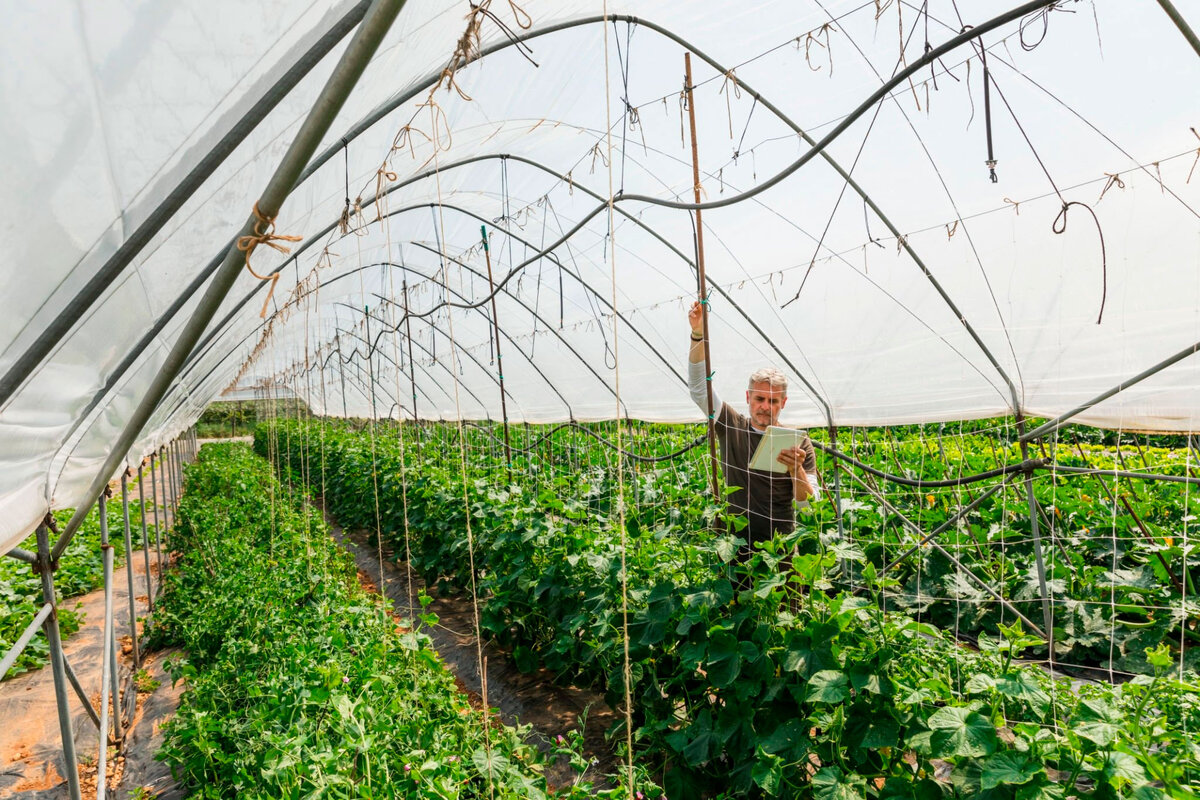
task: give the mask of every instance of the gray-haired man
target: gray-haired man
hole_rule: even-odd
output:
[[[748,544],[739,555],[742,560],[748,558],[755,543],[770,539],[776,533],[790,533],[794,528],[794,505],[819,498],[813,444],[806,436],[801,445],[784,450],[777,459],[787,468],[786,474],[748,469],[749,461],[766,429],[776,425],[787,400],[787,379],[775,368],[756,370],[749,379],[746,397],[750,416],[739,413],[713,393],[713,410],[716,436],[720,444],[721,464],[727,486],[739,488],[726,497],[730,510],[747,518],[749,525],[741,534]],[[688,314],[692,342],[689,353],[689,389],[693,401],[707,414],[708,408],[702,329],[701,306],[695,302]]]

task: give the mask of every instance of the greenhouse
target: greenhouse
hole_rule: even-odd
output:
[[[0,798],[946,798],[1197,797],[1200,783],[1200,359],[1200,8],[1170,0],[765,0],[749,3],[556,0],[50,3],[11,5],[0,33],[0,155],[6,213],[0,369]]]

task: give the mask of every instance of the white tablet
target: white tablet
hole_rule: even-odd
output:
[[[778,426],[770,426],[764,433],[749,463],[749,469],[779,473],[786,473],[787,467],[778,461],[778,456],[783,450],[800,445],[808,435],[807,430],[787,428]]]

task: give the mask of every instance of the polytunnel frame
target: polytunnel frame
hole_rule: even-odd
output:
[[[119,705],[115,682],[115,627],[113,623],[112,586],[113,547],[108,542],[106,501],[109,479],[149,419],[250,255],[234,245],[229,247],[218,272],[171,349],[169,355],[134,411],[80,504],[52,548],[48,536],[55,523],[49,511],[36,529],[37,554],[13,547],[6,555],[31,564],[41,578],[44,605],[0,663],[15,662],[40,625],[48,641],[68,790],[71,800],[81,799],[74,739],[66,687],[71,672],[62,649],[53,576],[61,555],[98,500],[104,556],[105,634],[101,684],[102,706],[97,723],[100,732],[97,798],[103,800],[107,790],[108,724],[108,689],[113,683],[113,706]],[[244,224],[239,239],[255,244],[270,241],[275,216],[328,129],[400,11],[406,0],[373,0],[255,206],[253,215]],[[157,449],[165,496],[176,505],[182,485],[183,448],[176,437]],[[77,681],[72,681],[92,716],[96,716]],[[194,454],[195,434],[188,428],[189,450]],[[115,733],[120,737],[120,719],[115,719]],[[124,531],[129,536],[128,514]],[[89,307],[95,296],[86,300]]]
[[[65,684],[70,668],[64,657],[57,622],[53,575],[59,557],[93,503],[98,500],[101,511],[101,529],[105,560],[105,612],[108,637],[105,643],[106,659],[102,667],[102,697],[107,694],[107,678],[115,679],[115,675],[109,673],[110,667],[115,667],[115,642],[112,621],[112,605],[111,590],[113,550],[107,542],[107,517],[105,511],[107,492],[107,476],[126,454],[127,449],[171,387],[171,382],[181,368],[240,270],[231,246],[216,278],[173,347],[159,374],[136,409],[101,471],[89,489],[87,501],[78,509],[51,551],[48,532],[53,525],[53,517],[48,513],[36,531],[39,552],[35,555],[14,547],[7,555],[32,564],[41,577],[45,603],[11,650],[0,661],[0,674],[7,670],[39,627],[44,627],[49,642],[57,705],[64,755],[68,760],[67,780],[71,798],[79,798],[78,773],[72,768],[75,762],[74,743],[71,731]],[[286,168],[299,170],[303,163],[296,165],[298,153],[307,147],[310,154],[319,143],[320,133],[316,134],[316,141],[306,141],[298,147],[298,143],[314,132],[311,128],[327,127],[369,60],[403,4],[405,0],[373,0],[370,9],[364,9],[367,3],[361,3],[342,19],[345,24],[360,8],[365,10],[363,21],[329,81],[326,85],[263,196],[262,200],[267,201],[268,215],[258,215],[258,222],[266,223],[294,185],[320,166],[323,161],[316,162],[295,181],[287,182],[279,180]],[[1036,465],[1023,469],[1030,462],[1027,456],[1028,442],[1056,430],[1077,414],[1149,376],[1196,352],[1200,347],[1198,343],[1080,406],[1029,432],[1022,432],[1018,440],[1026,459],[1022,465],[1029,497],[1031,522],[1036,532],[1036,502],[1032,494],[1031,474]],[[64,314],[59,316],[14,366],[0,381],[0,404],[5,403],[52,349],[74,325]],[[160,228],[199,184],[187,188],[187,181],[195,178],[199,170],[193,170],[185,180],[152,214],[134,234],[102,268],[113,276],[120,273],[144,246],[145,242],[131,244],[137,237],[150,229],[152,219]],[[696,211],[705,208],[723,206],[765,190],[796,170],[817,151],[828,161],[833,162],[823,150],[823,146],[853,121],[853,114],[818,144],[812,142],[802,131],[796,130],[814,149],[791,167],[748,193],[723,201],[689,204],[663,202],[657,199],[626,195],[608,200],[609,208],[614,208],[616,199],[638,199],[664,206]],[[154,471],[153,467],[154,455],[161,454],[160,470],[166,470],[166,462],[170,462],[171,473],[169,481],[164,481],[164,490],[172,496],[169,502],[176,503],[182,488],[182,465],[184,460],[195,455],[197,442],[194,428],[189,428],[184,434],[152,453],[150,474],[153,482]],[[959,44],[972,40],[988,30],[1038,8],[1054,5],[1054,0],[1026,4],[968,32],[963,33],[938,48],[927,51],[924,57],[893,78],[902,79]],[[1200,42],[1169,0],[1158,0],[1160,5],[1194,49],[1200,54]],[[96,287],[94,278],[71,302],[70,307],[78,310],[76,317],[80,316],[101,296],[102,290],[88,296]],[[1019,426],[1023,421],[1014,386],[963,317],[959,319],[1010,386]],[[98,725],[101,731],[101,761],[98,797],[103,797],[106,786],[104,765],[107,758],[107,748],[105,743],[107,707],[105,702]],[[129,554],[130,526],[128,512],[128,468],[122,476],[126,549]],[[666,31],[631,16],[606,16],[602,21],[624,21],[651,27],[687,46],[684,42]],[[952,308],[952,302],[908,245],[901,239],[903,246]],[[887,227],[893,227],[847,174],[843,173],[846,182],[863,196],[864,201],[873,208]],[[258,229],[253,217],[243,228],[244,235],[265,240],[266,234]],[[577,21],[540,30],[528,36],[514,37],[513,44],[524,39],[583,23]],[[1080,470],[1050,467],[1058,471],[1071,473],[1118,474],[1117,470]],[[1131,476],[1194,482],[1195,480],[1177,476],[1157,476],[1140,473],[1123,473]],[[160,318],[162,325],[180,309],[182,298],[178,298],[169,313]],[[507,45],[501,43],[476,54],[467,64]],[[872,104],[882,98],[889,89],[886,83],[867,103]],[[142,517],[144,550],[149,547],[145,534],[145,517],[143,504]],[[753,97],[770,109],[772,107],[756,93],[750,90]],[[349,77],[349,86],[334,88],[340,80]],[[326,42],[335,33],[331,28],[320,41]],[[220,145],[226,144],[235,132],[230,131]],[[988,492],[999,490],[1007,481],[1007,474],[1003,482]],[[326,119],[311,125],[320,115],[325,112]],[[955,517],[960,517],[970,510],[965,506]],[[926,539],[932,541],[940,530],[927,535]],[[840,458],[848,458],[833,447],[832,451]],[[100,401],[102,395],[94,399],[89,411]],[[213,157],[220,148],[219,144],[208,156]],[[153,234],[156,229],[144,235],[147,242]],[[1044,593],[1044,575],[1038,570]],[[837,435],[831,419],[831,435]],[[174,209],[169,208],[172,200],[178,201]],[[199,277],[200,282],[210,276],[206,273]],[[329,94],[342,94],[330,101]],[[711,60],[700,54],[701,58],[716,66]],[[307,55],[311,57],[316,50],[315,46]],[[348,64],[348,75],[341,74]],[[49,337],[47,331],[54,331],[56,335]],[[276,90],[283,84],[283,80],[275,85]],[[225,157],[217,155],[217,164]],[[242,122],[250,120],[249,112]],[[299,62],[292,70],[301,69]],[[841,168],[834,164],[835,169],[842,173]],[[260,108],[265,98],[254,108]],[[780,119],[788,120],[776,111]],[[338,42],[339,36],[328,45]],[[405,322],[410,314],[406,309]],[[136,628],[132,631],[136,642]],[[135,613],[131,605],[130,614]]]
[[[840,165],[825,151],[825,147],[845,130],[862,114],[910,76],[946,53],[981,36],[993,29],[1040,8],[1053,5],[1059,0],[1033,0],[959,34],[938,47],[927,50],[923,56],[895,74],[818,142],[814,140],[776,107],[749,86],[743,86],[749,94],[778,116],[810,145],[810,150],[768,181],[742,194],[707,203],[675,203],[648,196],[628,194],[613,198],[612,207],[615,211],[617,200],[635,199],[663,207],[695,210],[725,206],[753,196],[784,179],[818,154],[838,172],[902,243],[904,248],[945,301],[1009,387],[1015,413],[1020,420],[1020,405],[1015,387],[997,361],[921,260],[882,211]],[[622,22],[644,26],[688,49],[694,50],[699,57],[719,72],[723,71],[720,64],[682,38],[667,29],[633,15],[603,15],[572,20],[515,36],[482,49],[464,63],[472,63],[491,53],[542,35],[598,22]],[[416,87],[383,104],[357,124],[341,141],[341,147],[334,145],[329,147],[300,172],[293,185],[298,185],[315,172],[352,138],[356,138],[397,107],[434,84],[442,74],[439,70],[417,82]],[[190,296],[190,291],[180,295],[172,306],[152,327],[160,332]],[[197,291],[213,270],[219,267],[224,274],[225,265],[219,255],[205,272],[196,278],[188,288]],[[822,401],[825,407],[831,435],[836,442],[837,429],[827,404]],[[158,394],[155,407],[169,389],[169,384],[165,389],[154,386],[148,394]],[[141,354],[140,350],[127,356],[120,366],[128,368]],[[66,529],[68,538],[82,520],[73,518]],[[168,370],[166,363],[156,382],[170,384],[174,376],[161,380]],[[168,363],[173,359],[187,333],[186,331],[168,357]],[[88,492],[93,499],[99,493],[99,478]],[[146,346],[154,339],[149,331],[140,344]],[[210,286],[205,299],[214,293],[218,281]],[[115,383],[119,376],[106,382],[106,387]],[[222,327],[230,320],[228,315],[217,328]],[[596,215],[610,204],[606,204],[591,215]],[[840,502],[837,517],[841,529]],[[145,412],[146,420],[153,413],[151,409]],[[91,405],[92,410],[99,401],[95,397]],[[110,457],[114,469],[118,459]],[[145,410],[140,405],[134,416]],[[575,228],[581,228],[587,218]],[[484,301],[494,295],[495,289]],[[820,400],[819,394],[810,388]]]

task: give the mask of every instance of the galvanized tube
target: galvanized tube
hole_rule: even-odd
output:
[[[119,715],[119,674],[116,657],[116,632],[113,591],[112,583],[115,551],[110,542],[107,518],[107,502],[109,491],[107,490],[98,498],[98,509],[100,517],[101,545],[104,556],[104,634],[109,666],[109,678],[114,718],[112,728],[118,742],[122,737],[122,727]]]
[[[49,615],[53,610],[53,606],[47,602],[17,639],[9,650],[0,661],[0,680],[12,666]]]
[[[28,563],[33,564],[37,562],[37,557],[35,554],[18,547],[14,547],[5,554],[9,557]]]
[[[83,687],[77,675],[64,655],[63,665],[66,676],[80,702],[93,724],[99,729],[100,723],[100,717],[90,701],[88,694]]]
[[[128,467],[121,477],[121,486],[123,521],[123,535],[124,541],[130,629],[133,662],[136,667],[140,666],[140,655],[136,622],[136,604],[133,573],[134,573],[132,543],[127,480],[129,473]]]
[[[153,600],[154,596],[149,552],[150,544],[147,532],[146,510],[143,475],[143,466],[139,462],[138,471],[138,482],[139,504],[142,549],[144,560],[146,588],[149,614],[153,616]]]
[[[1042,437],[1058,429],[1071,418],[1084,411],[1176,363],[1200,351],[1200,341],[1152,366],[1131,378],[1104,392],[1069,411],[1020,436],[1018,441],[1025,442]]]
[[[83,503],[68,523],[53,552],[54,557],[59,556],[85,518],[86,509],[100,493],[142,431],[233,284],[245,268],[247,254],[236,246],[237,237],[261,237],[265,220],[273,220],[355,85],[406,0],[374,0],[271,179],[225,257],[189,320],[183,327],[159,371],[126,424],[85,494]]]
[[[107,530],[103,522],[105,507],[104,494],[100,498],[102,548],[104,564],[104,616],[99,735],[97,762],[97,777],[96,800],[104,800],[107,788],[107,780],[110,682],[112,681],[113,653],[111,584],[113,560],[113,551],[107,542]]]
[[[1200,39],[1188,24],[1170,0],[1158,0],[1159,4],[1194,50],[1200,57]]]
[[[67,694],[65,663],[58,624],[53,577],[51,569],[51,551],[47,526],[43,523],[38,526],[36,533],[44,603],[51,605],[54,609],[47,617],[44,624],[44,630],[48,640],[64,761],[64,768],[70,800],[81,800],[81,796],[74,739]]]
[[[151,507],[153,515],[154,536],[157,558],[158,586],[157,590],[161,590],[163,562],[162,558],[160,528],[158,508],[158,491],[155,462],[158,453],[151,453],[149,469],[151,490]]]

